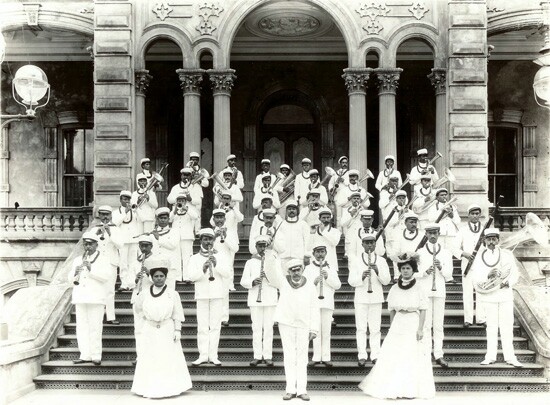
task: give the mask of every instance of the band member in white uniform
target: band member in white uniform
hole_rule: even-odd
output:
[[[294,193],[295,174],[291,175],[291,171],[290,166],[286,164],[282,164],[279,169],[282,176],[281,182],[279,183],[280,187],[278,187],[278,194],[280,205],[278,212],[281,217],[284,217],[286,212],[286,207],[288,200],[293,199]]]
[[[414,194],[412,206],[413,211],[418,215],[419,219],[419,228],[423,230],[426,224],[430,221],[429,210],[430,206],[434,204],[435,200],[435,191],[432,187],[432,183],[430,175],[421,175],[420,186],[414,188]]]
[[[271,197],[272,201],[272,206],[276,209],[280,208],[280,203],[278,193],[280,190],[279,184],[274,185],[273,180],[273,175],[269,174],[262,174],[262,184],[258,190],[254,192],[253,205],[252,203],[254,209],[259,209],[261,205],[261,201],[267,196]]]
[[[360,205],[364,208],[368,208],[370,205],[370,198],[365,188],[361,186],[358,182],[359,178],[359,172],[354,169],[348,171],[349,183],[340,190],[335,201],[335,204],[345,210],[350,204],[350,197],[354,192],[359,192],[361,196],[361,203]]]
[[[444,248],[442,244],[438,242],[439,234],[439,224],[431,223],[426,226],[425,232],[428,238],[427,242],[422,248],[418,250],[419,258],[419,273],[417,277],[419,281],[425,290],[429,299],[424,332],[427,344],[431,347],[432,341],[432,329],[433,331],[433,354],[436,363],[443,367],[448,367],[448,364],[444,358],[443,346],[444,334],[444,319],[446,292],[446,282],[452,280],[453,265],[452,252]]]
[[[153,229],[155,222],[155,211],[158,207],[158,202],[156,196],[156,194],[153,189],[146,191],[147,183],[147,177],[143,174],[138,174],[137,179],[138,189],[132,193],[131,201],[130,202],[133,208],[135,206],[136,213],[138,221],[139,232],[149,232]]]
[[[177,196],[170,215],[170,219],[172,224],[172,231],[176,233],[179,246],[177,250],[179,257],[177,264],[177,277],[181,279],[185,284],[190,282],[187,269],[188,262],[193,253],[194,231],[195,224],[198,217],[197,211],[192,204],[188,203],[189,194],[182,192]]]
[[[364,250],[362,245],[363,237],[368,234],[376,236],[378,231],[372,225],[374,218],[374,211],[370,210],[362,210],[360,213],[360,217],[362,226],[358,228],[356,233],[351,242],[350,247],[350,256],[352,257],[357,255]],[[386,253],[383,238],[380,236],[376,242],[375,251],[377,255],[382,256]]]
[[[264,175],[269,174],[271,178],[271,184],[275,183],[276,177],[275,175],[270,173],[270,169],[271,163],[269,159],[262,159],[261,162],[261,172],[256,176],[254,186],[254,193],[258,193],[263,184],[262,180]]]
[[[195,234],[200,227],[200,216],[202,205],[203,193],[201,183],[192,184],[193,180],[193,169],[188,167],[180,169],[181,179],[177,185],[173,186],[167,198],[167,202],[170,204],[175,204],[178,197],[183,194],[187,203],[194,207],[197,217],[194,223],[194,228]],[[198,177],[202,176],[199,171]]]
[[[436,199],[435,203],[431,205],[428,211],[428,217],[430,222],[436,222],[439,217],[443,215],[439,221],[440,229],[440,235],[439,240],[445,248],[454,252],[456,249],[456,239],[457,233],[461,220],[455,205],[451,204],[447,204],[448,198],[448,190],[445,188],[440,188],[435,191]]]
[[[391,203],[395,201],[395,195],[398,189],[399,177],[394,173],[394,174],[389,175],[389,181],[381,188],[379,196],[379,207],[381,211],[382,215],[382,222],[385,221],[395,204]]]
[[[341,224],[342,220],[342,207],[335,204],[337,199],[338,193],[342,191],[344,186],[347,186],[349,183],[349,161],[346,156],[342,156],[338,159],[338,163],[340,166],[340,168],[336,170],[336,176],[332,176],[330,179],[328,188],[329,198],[329,202],[334,203],[335,212],[336,218],[336,226],[342,231]]]
[[[319,190],[315,189],[307,193],[307,205],[305,208],[301,208],[299,215],[299,218],[307,223],[311,228],[316,226],[321,223],[318,216],[320,209],[324,208],[324,206],[320,201],[320,194]]]
[[[319,325],[318,293],[314,281],[303,276],[303,261],[299,259],[293,259],[288,262],[288,271],[287,276],[276,269],[267,267],[265,271],[270,283],[279,289],[280,295],[275,314],[274,320],[278,323],[283,349],[284,364],[286,383],[286,393],[282,400],[289,400],[296,397],[309,401],[309,397],[307,393],[307,370],[309,341],[313,339],[318,335]]]
[[[310,258],[309,247],[310,229],[307,223],[299,219],[298,212],[298,206],[296,201],[292,199],[287,202],[286,215],[284,221],[279,225],[279,229],[275,236],[273,243],[274,250],[281,261],[281,268],[286,268],[287,262],[292,259],[297,259],[302,260],[305,264],[309,263]]]
[[[201,246],[199,252],[191,257],[189,261],[189,276],[195,287],[195,296],[197,311],[197,341],[199,357],[191,363],[195,366],[208,362],[218,366],[222,365],[218,357],[218,348],[220,335],[223,301],[227,284],[223,280],[228,277],[230,264],[225,257],[213,249],[215,234],[211,228],[203,228],[199,233]]]
[[[357,234],[358,230],[362,225],[360,214],[363,208],[360,206],[361,196],[360,192],[353,192],[349,198],[351,205],[342,211],[342,214],[340,223],[345,239],[345,260],[347,260],[350,254],[350,244]]]
[[[397,233],[395,243],[392,247],[392,251],[388,251],[388,256],[395,263],[406,259],[408,252],[415,252],[419,244],[423,238],[423,233],[418,230],[418,215],[411,211],[408,211],[404,216],[404,227],[400,233]],[[397,281],[400,274],[398,269],[394,274],[394,281]]]
[[[326,253],[326,260],[330,268],[338,273],[339,269],[338,264],[338,260],[336,252],[336,247],[340,241],[341,233],[338,229],[332,226],[332,214],[329,208],[324,207],[320,209],[318,214],[320,223],[315,228],[311,228],[310,247],[321,246],[325,247]]]
[[[388,258],[396,258],[399,254],[400,247],[399,245],[403,232],[406,229],[404,216],[411,211],[407,208],[408,200],[406,191],[402,190],[396,191],[396,196],[394,200],[390,202],[386,209],[386,215],[391,215],[391,211],[395,210],[384,231],[386,237],[386,241],[385,245]],[[399,272],[398,269],[397,262],[393,260],[393,269],[394,281],[397,282]]]
[[[135,210],[131,208],[130,200],[132,195],[130,191],[123,189],[120,193],[120,198],[121,206],[112,212],[112,221],[119,229],[122,236],[121,241],[122,245],[119,250],[120,255],[119,268],[119,275],[121,283],[118,291],[131,290],[135,285],[134,275],[129,270],[129,263],[136,257],[138,248],[138,239],[133,237],[140,234]]]
[[[309,265],[305,267],[303,275],[309,280],[314,280],[318,294],[318,305],[320,313],[320,320],[319,333],[313,340],[313,356],[308,366],[314,366],[322,363],[327,367],[332,367],[331,356],[331,336],[332,320],[334,309],[334,294],[341,286],[341,282],[338,276],[337,269],[332,268],[329,262],[325,260],[327,253],[327,248],[322,245],[314,245],[313,250],[313,259]]]
[[[192,152],[188,155],[190,156],[190,160],[187,165],[192,169],[191,180],[192,183],[195,183],[197,189],[198,199],[198,204],[196,204],[194,200],[193,203],[196,207],[198,216],[197,220],[195,224],[195,233],[197,233],[201,228],[202,204],[202,200],[204,196],[203,188],[208,187],[210,175],[206,169],[200,166],[200,156],[198,152]]]
[[[168,273],[166,279],[166,285],[170,288],[175,289],[176,281],[182,281],[182,277],[180,263],[181,262],[179,249],[180,241],[180,236],[177,229],[172,230],[170,223],[170,209],[166,207],[160,207],[155,212],[157,222],[155,227],[151,233],[155,240],[157,248],[156,251],[161,257],[167,261],[168,265]]]
[[[434,166],[429,164],[428,153],[427,149],[423,148],[417,151],[418,161],[417,165],[412,168],[410,174],[410,184],[413,186],[415,191],[420,187],[420,181],[422,175],[429,175],[432,183],[438,180],[439,176]]]
[[[302,198],[302,195],[307,188],[310,183],[309,173],[311,169],[311,160],[308,158],[303,158],[301,162],[302,168],[302,172],[296,176],[294,192],[294,197],[298,204],[303,203],[299,200]]]
[[[249,236],[249,251],[252,255],[257,254],[255,246],[255,242],[258,236],[263,235],[269,236],[272,240],[275,236],[281,223],[280,219],[275,226],[275,220],[277,215],[275,208],[267,208],[262,211],[263,223],[253,229],[251,228]]]
[[[115,287],[117,276],[117,271],[120,261],[119,249],[123,246],[123,238],[117,226],[112,223],[112,208],[106,205],[98,207],[98,215],[100,222],[96,227],[96,233],[99,237],[98,250],[104,254],[109,260],[109,286],[106,298],[106,323],[111,324],[119,324],[120,322],[116,320],[115,309]]]
[[[468,218],[466,222],[462,223],[457,234],[456,245],[454,256],[461,260],[462,280],[462,290],[464,317],[464,326],[468,327],[472,325],[474,321],[474,288],[472,272],[471,270],[465,277],[464,273],[469,262],[473,260],[472,254],[479,239],[482,235],[482,227],[480,222],[481,208],[478,204],[471,204],[468,208]],[[476,323],[481,325],[486,326],[486,315],[483,305],[478,298],[475,308],[475,315]]]
[[[308,205],[308,194],[316,190],[319,194],[319,202],[323,205],[327,205],[328,201],[328,196],[326,188],[320,183],[318,170],[312,168],[309,172],[310,183],[306,185],[302,184],[301,189],[300,199],[302,207]]]
[[[236,185],[241,191],[244,187],[244,178],[242,173],[236,166],[236,157],[234,154],[230,154],[227,158],[227,164],[228,164],[225,169],[226,170],[230,170],[232,173],[232,184]]]
[[[266,251],[267,246],[271,243],[270,237],[263,235],[259,235],[256,240],[256,245],[257,255],[253,255],[246,263],[241,277],[240,284],[248,290],[247,303],[250,309],[252,326],[252,331],[253,359],[250,363],[251,366],[256,366],[263,362],[270,367],[274,365],[272,358],[273,346],[273,330],[275,309],[278,301],[278,293],[277,288],[272,285],[265,275],[265,269],[268,267],[273,267],[275,272],[281,273],[280,265],[272,251]]]
[[[221,176],[223,176],[223,181],[221,185],[214,181],[213,191],[214,197],[214,207],[220,208],[222,204],[225,204],[222,200],[223,194],[228,194],[234,206],[235,204],[238,208],[243,199],[243,196],[240,188],[233,183],[233,176],[234,172],[229,169],[225,169],[221,171]]]
[[[112,287],[109,282],[110,274],[109,259],[98,250],[99,236],[93,232],[86,232],[83,236],[84,254],[75,258],[68,274],[68,281],[74,286],[72,294],[72,302],[75,306],[76,316],[76,332],[78,348],[80,355],[79,359],[72,361],[76,364],[89,363],[100,366],[102,355],[102,344],[103,316],[105,309],[105,301],[108,290]]]
[[[402,178],[401,174],[395,167],[395,157],[392,155],[387,155],[384,160],[385,162],[385,166],[384,170],[381,170],[378,175],[376,181],[375,186],[378,191],[381,191],[388,183],[392,176],[397,176],[397,187],[400,187],[402,183]]]
[[[474,286],[478,294],[478,302],[482,302],[486,312],[487,326],[487,352],[485,358],[480,364],[487,365],[497,362],[498,333],[500,336],[504,360],[509,364],[515,367],[524,367],[516,358],[513,345],[513,333],[514,313],[513,294],[512,287],[518,282],[519,273],[513,252],[498,246],[500,237],[498,228],[489,228],[484,231],[485,247],[479,250],[472,267],[472,273]]]
[[[148,184],[152,181],[154,171],[151,170],[151,163],[150,159],[146,157],[141,159],[140,164],[142,171],[137,174],[142,174],[146,176]],[[158,191],[162,190],[162,186],[161,183],[157,183],[153,188],[153,191]],[[136,176],[136,181],[138,180]]]
[[[356,338],[358,354],[358,365],[363,368],[368,360],[367,347],[367,328],[369,332],[370,355],[371,361],[374,365],[380,351],[381,333],[381,321],[382,305],[384,301],[383,286],[388,284],[391,278],[386,260],[375,252],[376,243],[374,234],[364,234],[362,241],[363,250],[350,258],[350,271],[348,281],[351,286],[355,288],[354,300],[356,328]]]

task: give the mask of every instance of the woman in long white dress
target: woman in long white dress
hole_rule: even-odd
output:
[[[181,324],[184,320],[184,314],[179,294],[175,290],[167,288],[166,281],[169,266],[163,267],[151,263],[150,273],[153,283],[150,287],[143,290],[138,296],[136,303],[140,314],[144,317],[137,363],[131,391],[144,397],[151,398],[160,398],[178,395],[192,387],[191,379],[181,345]]]
[[[397,284],[392,287],[387,298],[391,326],[389,332],[384,340],[378,360],[370,372],[359,386],[366,394],[378,398],[386,399],[409,398],[433,398],[435,394],[435,386],[429,348],[423,340],[423,329],[427,304],[427,294],[413,276],[417,269],[416,261],[409,260],[398,264],[401,275]]]

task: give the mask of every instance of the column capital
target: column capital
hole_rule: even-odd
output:
[[[135,70],[135,82],[136,94],[145,97],[148,88],[151,80],[153,76],[149,74],[149,70]]]
[[[443,68],[431,68],[432,73],[427,76],[435,90],[435,94],[437,95],[446,94],[446,79],[447,69]]]
[[[214,95],[223,94],[227,95],[231,95],[232,88],[237,77],[234,69],[208,69],[207,72],[209,76],[213,91]]]
[[[179,75],[180,85],[184,95],[189,94],[193,94],[200,95],[200,86],[203,80],[203,76],[206,70],[203,69],[177,69],[176,72]]]
[[[374,71],[377,76],[379,92],[378,93],[379,95],[386,94],[391,94],[395,96],[398,85],[400,74],[404,69],[398,68],[376,68]]]
[[[355,94],[365,94],[367,87],[367,83],[371,73],[372,73],[373,69],[369,68],[345,68],[342,77],[345,82],[346,87],[348,91],[348,95]]]

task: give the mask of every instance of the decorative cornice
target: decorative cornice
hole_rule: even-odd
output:
[[[234,69],[208,69],[207,72],[209,76],[211,82],[214,95],[223,94],[230,95],[235,81],[237,77]]]
[[[348,95],[359,93],[360,94],[365,94],[367,88],[367,84],[369,77],[373,70],[374,69],[368,68],[345,68],[342,77],[345,82],[346,87],[348,91]]]
[[[431,68],[432,73],[427,76],[435,90],[435,96],[447,93],[446,92],[446,78],[447,70],[444,68]]]
[[[377,82],[379,90],[378,94],[391,94],[395,95],[398,85],[400,74],[404,69],[398,68],[378,68],[374,70],[377,76]]]
[[[136,70],[135,73],[135,82],[136,94],[141,96],[145,96],[151,80],[154,77],[150,75],[148,70]]]
[[[184,94],[191,94],[200,95],[201,89],[200,87],[203,80],[203,76],[206,70],[202,69],[177,69],[176,72],[179,76],[180,84],[182,90]]]

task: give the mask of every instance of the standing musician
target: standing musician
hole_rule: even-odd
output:
[[[308,203],[308,194],[314,191],[319,191],[319,202],[323,205],[327,205],[328,201],[328,195],[325,186],[322,185],[319,180],[319,172],[315,169],[309,170],[309,175],[310,183],[306,185],[302,184],[300,192],[301,192],[300,197],[301,205],[305,207]]]
[[[199,357],[191,363],[195,366],[210,362],[217,366],[221,366],[218,356],[218,349],[221,326],[221,321],[226,285],[224,278],[230,277],[229,269],[230,265],[225,257],[212,248],[216,235],[211,228],[204,228],[199,232],[200,244],[200,251],[189,259],[189,277],[195,284],[195,296],[197,312],[197,342]]]
[[[464,223],[462,223],[457,234],[455,250],[454,256],[461,260],[462,280],[462,290],[464,314],[464,327],[469,327],[473,324],[474,318],[474,288],[472,272],[464,276],[464,272],[469,262],[474,259],[472,254],[479,239],[482,235],[482,227],[480,222],[481,208],[478,204],[471,204],[468,208],[468,220]],[[475,310],[475,314],[476,324],[486,326],[486,314],[482,303],[478,298]]]
[[[307,206],[304,208],[300,207],[301,209],[299,214],[299,218],[307,223],[311,228],[321,223],[318,216],[320,209],[324,207],[320,200],[320,192],[317,188],[308,193],[306,198]]]
[[[278,257],[281,261],[281,267],[286,268],[287,263],[292,259],[299,259],[304,263],[308,264],[310,259],[310,254],[308,249],[309,245],[310,231],[308,224],[299,218],[299,210],[297,202],[291,198],[287,205],[285,218],[278,227],[278,231],[274,238],[273,247]]]
[[[259,209],[259,213],[254,216],[252,222],[249,234],[253,234],[258,235],[259,229],[263,226],[264,222],[264,216],[263,211],[266,209],[273,209],[273,198],[268,194],[262,197],[261,204]],[[273,222],[276,227],[282,222],[282,219],[277,213]],[[253,241],[250,243],[254,243]]]
[[[170,209],[166,207],[162,207],[155,210],[156,220],[156,226],[150,234],[154,237],[156,246],[156,252],[164,259],[168,262],[168,274],[166,280],[166,285],[175,290],[176,281],[182,281],[182,277],[180,263],[180,254],[179,250],[180,240],[180,236],[177,228],[173,230],[170,224]]]
[[[432,181],[430,175],[421,175],[420,186],[414,188],[414,194],[412,206],[413,211],[418,214],[419,218],[419,223],[420,229],[424,229],[425,226],[429,221],[430,223],[428,209],[434,203],[435,199],[435,191],[432,187]]]
[[[193,207],[196,214],[196,218],[194,222],[195,234],[200,227],[200,219],[203,195],[202,186],[198,184],[192,184],[193,168],[185,167],[180,170],[181,178],[180,182],[176,185],[173,186],[167,198],[167,202],[170,204],[175,204],[178,197],[183,195],[187,205],[189,205]]]
[[[362,226],[358,228],[356,233],[351,242],[350,247],[350,257],[354,257],[363,251],[362,241],[364,236],[368,234],[376,236],[377,230],[372,226],[374,218],[374,211],[370,210],[362,210],[360,213],[360,217],[362,224]],[[383,238],[379,237],[375,245],[375,251],[377,255],[382,256],[386,253]]]
[[[187,265],[190,258],[193,254],[193,243],[195,238],[194,229],[198,216],[197,212],[193,205],[188,204],[189,193],[182,192],[175,197],[175,202],[170,213],[170,220],[172,224],[172,230],[177,236],[179,248],[176,250],[179,256],[177,259],[176,268],[177,272],[176,279],[180,279],[185,283],[190,283],[187,269]]]
[[[146,176],[148,183],[149,184],[152,180],[154,171],[151,170],[151,163],[150,159],[146,157],[141,159],[140,164],[142,170],[142,172],[137,174],[142,174]],[[162,186],[161,183],[156,183],[154,187],[153,186],[153,191],[158,191],[162,190]],[[136,181],[138,180],[136,175]]]
[[[302,198],[302,194],[304,194],[304,190],[306,190],[311,182],[310,180],[311,160],[308,158],[303,158],[301,162],[302,172],[296,176],[294,192],[294,197],[299,204],[300,202],[300,198]]]
[[[112,209],[109,205],[99,206],[97,211],[100,222],[96,227],[96,233],[99,237],[98,250],[109,259],[109,271],[108,292],[106,298],[106,323],[118,325],[120,322],[116,320],[115,309],[115,288],[117,276],[117,271],[120,261],[119,249],[123,246],[123,237],[116,226],[112,222]]]
[[[122,236],[121,242],[122,246],[119,249],[120,256],[119,267],[119,274],[121,283],[118,291],[126,291],[131,290],[134,286],[134,276],[129,270],[129,264],[137,254],[137,239],[133,237],[140,234],[135,209],[132,209],[130,202],[132,194],[127,190],[120,191],[120,207],[112,213],[112,221],[119,229]]]
[[[349,185],[349,160],[346,156],[342,156],[338,159],[338,163],[340,166],[340,168],[336,170],[336,176],[331,176],[329,183],[329,201],[334,203],[338,198],[338,194],[341,193],[345,186]],[[342,214],[342,207],[335,204],[336,224],[341,230]]]
[[[367,327],[370,335],[371,362],[375,364],[380,351],[382,302],[384,303],[383,286],[388,284],[391,278],[386,260],[375,252],[376,243],[374,234],[364,234],[362,240],[362,250],[355,255],[350,257],[350,271],[348,281],[351,286],[355,288],[354,300],[356,327],[356,338],[358,354],[358,365],[364,368],[368,359],[367,348]]]
[[[246,262],[240,282],[241,285],[248,290],[247,303],[250,309],[252,328],[253,359],[250,363],[251,366],[256,366],[263,362],[268,366],[272,367],[274,364],[272,359],[273,343],[273,330],[275,309],[278,301],[278,293],[277,288],[273,286],[265,275],[265,268],[274,268],[274,272],[281,273],[280,265],[272,251],[267,251],[266,248],[271,242],[270,238],[265,235],[261,235],[256,238],[256,249],[258,253],[254,255]]]
[[[341,222],[341,227],[343,231],[345,239],[345,260],[349,259],[350,251],[350,245],[357,234],[358,230],[362,225],[360,213],[363,209],[360,205],[361,195],[359,192],[354,192],[349,196],[350,206],[342,211]]]
[[[232,209],[214,209],[210,223],[214,228],[215,237],[214,244],[214,248],[219,254],[224,256],[229,266],[229,275],[224,279],[225,285],[225,294],[223,302],[223,312],[221,322],[223,326],[229,326],[229,291],[234,291],[234,257],[239,248],[239,240],[237,228],[239,224],[244,218],[240,211]]]
[[[337,269],[333,268],[329,262],[325,258],[327,254],[327,248],[322,245],[314,245],[313,250],[313,259],[309,265],[305,267],[303,275],[309,280],[313,280],[318,292],[318,305],[320,313],[320,318],[319,333],[313,340],[313,358],[307,365],[312,366],[323,363],[327,367],[332,367],[331,356],[331,336],[332,320],[334,309],[334,292],[342,286],[339,278]]]
[[[420,187],[420,181],[422,175],[429,175],[432,183],[439,179],[439,176],[435,168],[432,164],[429,164],[428,153],[427,149],[423,148],[418,150],[417,151],[418,161],[417,165],[412,168],[410,174],[410,184],[413,185],[415,190]]]
[[[275,183],[276,177],[275,175],[270,173],[271,160],[267,159],[262,159],[261,162],[261,171],[256,177],[254,185],[254,194],[258,193],[264,184],[263,183],[263,176],[269,174],[271,178],[271,184]]]
[[[154,189],[147,190],[147,177],[143,174],[137,174],[137,182],[138,186],[137,190],[132,193],[131,202],[130,200],[131,205],[135,207],[138,223],[139,231],[140,233],[152,231],[155,221],[155,211],[158,207],[158,203]]]
[[[390,219],[384,231],[386,238],[386,250],[388,258],[398,257],[400,248],[399,244],[403,233],[406,227],[404,218],[407,213],[411,212],[407,206],[408,204],[407,192],[403,190],[396,191],[396,196],[394,200],[390,202],[386,209],[386,217],[390,214],[391,210],[396,210],[395,214]],[[398,276],[398,263],[393,260],[393,269],[394,281],[397,282]]]
[[[439,240],[447,250],[456,251],[456,236],[461,220],[457,210],[456,206],[447,204],[448,196],[448,190],[445,188],[440,188],[435,191],[436,200],[434,204],[432,204],[428,210],[428,218],[430,222],[434,222],[442,215],[442,219],[438,222],[440,226],[440,233]]]
[[[514,256],[512,251],[498,247],[500,237],[498,228],[489,228],[484,231],[484,241],[485,247],[481,248],[475,259],[471,270],[474,286],[478,294],[478,302],[482,302],[486,313],[487,325],[487,352],[485,358],[480,364],[488,365],[496,362],[499,330],[504,359],[508,364],[519,368],[524,366],[516,358],[513,345],[513,329],[514,317],[513,292],[511,287],[517,283],[519,278],[519,273]]]
[[[240,188],[233,183],[233,172],[229,169],[224,169],[221,173],[223,177],[223,186],[214,181],[213,191],[214,195],[214,207],[221,207],[222,201],[223,194],[229,194],[230,200],[233,200],[233,205],[239,207],[239,203],[243,201],[243,196]]]
[[[244,187],[244,178],[242,173],[236,166],[236,157],[233,153],[227,156],[227,165],[225,169],[231,171],[232,175],[231,184],[237,187],[242,190]]]
[[[384,160],[385,162],[385,166],[384,170],[381,170],[378,175],[376,181],[375,186],[378,191],[382,191],[389,182],[393,175],[397,177],[397,187],[400,187],[402,183],[402,178],[401,174],[398,170],[394,168],[395,164],[395,157],[392,155],[387,155]]]
[[[274,320],[278,323],[283,349],[284,366],[286,382],[286,392],[282,400],[289,400],[297,397],[306,401],[310,399],[307,393],[307,370],[309,341],[318,336],[319,326],[318,292],[313,280],[303,276],[304,267],[302,259],[292,259],[287,264],[288,271],[286,275],[274,268],[266,267],[265,271],[270,283],[279,289],[280,295],[275,312]]]
[[[320,223],[311,228],[310,246],[314,247],[317,246],[321,246],[325,247],[326,253],[326,260],[330,268],[338,273],[339,270],[338,265],[338,260],[336,252],[336,247],[340,241],[341,233],[338,229],[332,226],[332,214],[329,208],[324,207],[319,210],[318,215]]]
[[[291,172],[290,166],[286,164],[282,164],[279,169],[282,176],[281,187],[279,188],[278,195],[280,203],[280,206],[278,210],[281,217],[285,215],[287,202],[294,194],[294,188],[295,178],[290,180],[289,179]]]
[[[262,199],[267,196],[271,197],[273,207],[277,210],[280,206],[280,203],[278,193],[280,190],[279,184],[275,185],[273,182],[274,175],[270,174],[263,174],[261,178],[262,184],[259,189],[255,191],[253,201],[253,209],[260,209]]]
[[[347,208],[349,205],[349,199],[352,193],[359,192],[361,195],[361,204],[363,208],[368,208],[370,205],[370,200],[368,197],[367,190],[358,183],[359,177],[359,171],[354,169],[350,169],[348,173],[349,180],[349,184],[340,190],[335,201],[335,204],[343,209]]]
[[[93,232],[84,232],[83,237],[84,253],[73,260],[72,267],[68,274],[68,281],[74,285],[72,293],[72,302],[75,306],[76,316],[76,332],[78,348],[80,352],[80,358],[72,362],[76,364],[89,363],[96,365],[101,365],[102,347],[103,316],[105,309],[105,298],[110,287],[109,278],[109,259],[98,250],[99,236]]]
[[[381,211],[382,215],[382,222],[386,219],[393,208],[396,204],[392,204],[392,199],[395,195],[398,190],[399,184],[399,177],[394,173],[389,176],[389,181],[384,185],[380,191],[379,202],[379,207]]]
[[[431,223],[426,226],[425,230],[428,240],[424,247],[418,250],[419,258],[419,273],[417,277],[429,297],[428,307],[426,313],[426,321],[424,327],[424,334],[430,347],[432,343],[432,329],[433,331],[433,354],[436,363],[445,368],[449,366],[444,357],[443,349],[444,331],[444,319],[446,292],[446,281],[452,280],[453,265],[452,252],[446,249],[442,244],[438,242],[440,228],[439,224]]]
[[[396,237],[395,242],[392,246],[392,251],[388,251],[388,256],[394,261],[394,271],[397,262],[405,260],[408,252],[414,252],[422,239],[423,239],[423,234],[419,232],[418,225],[418,215],[409,210],[409,211],[405,213],[403,217],[404,221],[404,228],[400,233],[398,226],[396,229]],[[397,282],[400,274],[398,270],[394,272],[394,281]]]
[[[262,212],[263,219],[259,220],[264,222],[253,228],[251,227],[249,238],[249,251],[252,255],[257,254],[255,247],[255,241],[258,236],[263,235],[269,236],[272,240],[276,234],[278,228],[281,223],[280,217],[276,224],[275,221],[278,216],[274,208],[265,208]]]
[[[203,188],[208,187],[209,183],[209,175],[208,171],[200,166],[200,154],[197,152],[191,152],[189,155],[190,160],[187,164],[187,167],[192,169],[192,181],[199,185]]]

